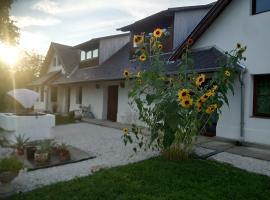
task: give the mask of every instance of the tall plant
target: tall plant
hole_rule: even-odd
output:
[[[132,129],[125,128],[123,138],[124,143],[135,143],[139,146],[134,148],[134,152],[139,148],[157,148],[161,150],[164,155],[171,159],[187,159],[191,154],[193,145],[197,135],[201,134],[207,125],[215,121],[214,117],[222,112],[220,109],[225,102],[228,106],[228,100],[227,95],[229,91],[233,92],[233,83],[235,79],[237,71],[237,63],[241,60],[246,58],[242,55],[246,49],[239,44],[231,51],[226,53],[225,59],[220,60],[219,65],[219,70],[210,76],[195,71],[193,67],[192,51],[190,50],[193,40],[189,39],[181,59],[181,63],[177,74],[172,75],[168,75],[165,62],[162,55],[163,43],[167,34],[166,30],[157,29],[147,37],[144,35],[134,35],[134,42],[137,47],[135,53],[134,57],[141,62],[146,62],[149,66],[148,70],[132,73],[127,70],[122,72],[127,82],[132,88],[129,93],[130,104],[138,111],[140,120],[147,126],[150,132],[150,137],[146,137],[142,132],[141,128],[135,124],[132,125]]]

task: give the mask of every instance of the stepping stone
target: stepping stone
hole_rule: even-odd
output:
[[[266,149],[251,147],[240,146],[236,146],[230,149],[226,150],[226,152],[235,154],[247,157],[257,158],[257,159],[270,161],[270,150],[268,149]]]
[[[228,149],[234,147],[234,145],[230,143],[217,141],[212,141],[204,143],[203,143],[196,145],[204,148],[215,150],[218,151],[220,151],[220,152]]]

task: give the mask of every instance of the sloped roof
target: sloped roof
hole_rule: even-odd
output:
[[[85,82],[98,81],[118,80],[123,79],[123,70],[127,69],[132,72],[140,71],[149,69],[149,62],[145,62],[143,65],[138,62],[131,62],[129,59],[130,46],[131,45],[127,44],[109,59],[100,66],[96,67],[82,68],[75,71],[70,77],[63,75],[54,81],[52,84],[64,84]],[[210,71],[214,71],[217,69],[219,60],[225,57],[225,55],[214,47],[211,47],[206,49],[194,50],[193,54],[194,62],[194,69],[197,71],[203,71],[205,72]],[[167,73],[170,74],[174,74],[178,72],[180,60],[175,62],[170,62],[166,65]],[[171,53],[167,53],[162,56],[162,58],[165,62],[171,55]]]
[[[80,59],[80,50],[70,46],[57,43],[52,42],[51,44],[55,52],[60,59],[66,73],[69,74],[79,65]]]
[[[176,49],[172,55],[169,59],[170,60],[174,60],[180,58],[181,54],[182,54],[185,47],[189,38],[192,38],[193,40],[193,45],[208,28],[222,12],[231,2],[233,0],[218,0],[210,10],[200,22],[194,29],[191,33]]]
[[[164,10],[154,14],[142,19],[135,22],[126,26],[119,28],[116,30],[127,31],[131,31],[135,29],[136,29],[136,27],[147,24],[154,21],[155,23],[161,20],[165,20],[165,21],[173,17],[175,12],[192,10],[203,9],[211,8],[214,4],[212,3],[209,4],[203,5],[190,6],[182,7],[167,8],[169,9],[165,10]]]
[[[54,71],[56,72],[52,72],[45,74],[47,75],[44,75],[37,79],[33,81],[32,82],[30,85],[33,86],[41,85],[46,83],[55,78],[59,75],[60,75],[60,71]]]

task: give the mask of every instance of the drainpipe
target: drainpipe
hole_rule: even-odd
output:
[[[245,134],[244,133],[244,117],[245,111],[244,113],[245,101],[244,97],[245,91],[244,79],[244,75],[246,72],[246,68],[242,68],[239,75],[240,89],[240,104],[241,102],[240,109],[240,138],[239,145],[242,145],[243,141],[244,143],[244,138]]]

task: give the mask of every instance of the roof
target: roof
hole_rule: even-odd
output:
[[[172,55],[169,59],[170,60],[174,60],[178,58],[180,58],[181,54],[182,54],[185,47],[188,39],[191,38],[193,39],[193,45],[208,28],[229,4],[233,0],[218,0],[210,10],[195,28],[191,33],[176,49]]]
[[[65,73],[69,74],[79,65],[80,59],[80,50],[77,49],[70,46],[57,43],[53,42],[51,42],[49,49],[46,56],[41,70],[42,70],[41,73],[42,76],[46,75],[48,69],[53,56],[55,52],[56,53],[60,60],[63,66]]]
[[[60,59],[64,69],[67,74],[69,74],[79,65],[80,59],[80,50],[77,49],[73,47],[65,45],[52,42],[52,46],[54,49],[57,55]]]
[[[89,45],[94,44],[98,44],[100,40],[108,39],[113,38],[125,36],[127,36],[130,34],[128,33],[124,33],[120,34],[112,35],[96,38],[94,38],[85,42],[82,43],[75,46],[73,47],[76,48],[82,48]]]
[[[179,7],[169,8],[166,10],[161,11],[152,15],[137,21],[131,24],[117,29],[117,30],[126,31],[131,31],[135,29],[136,29],[136,27],[147,24],[151,22],[155,22],[156,23],[162,21],[167,21],[173,17],[174,17],[174,13],[180,11],[196,10],[199,9],[205,9],[209,8],[213,6],[213,3],[209,4],[203,5],[190,6],[184,7]]]
[[[60,73],[60,71],[54,71],[56,72],[52,72],[48,73],[45,75],[33,81],[30,85],[33,86],[41,85],[46,83],[50,81],[51,80],[52,80],[57,77]]]
[[[75,71],[70,77],[63,75],[54,81],[52,84],[63,84],[76,83],[96,81],[100,81],[119,80],[123,79],[123,70],[127,69],[132,72],[147,70],[149,69],[149,62],[144,63],[143,65],[137,62],[131,62],[129,59],[129,49],[131,45],[127,44],[109,59],[100,66],[96,67],[82,68]],[[194,69],[197,71],[205,71],[203,72],[211,71],[215,71],[217,68],[219,60],[225,56],[225,55],[214,47],[209,47],[211,48],[195,50],[192,52],[194,59]],[[180,61],[173,62],[167,63],[166,68],[168,74],[176,74],[179,69],[179,65]],[[165,62],[171,55],[171,53],[163,54],[162,58]]]

